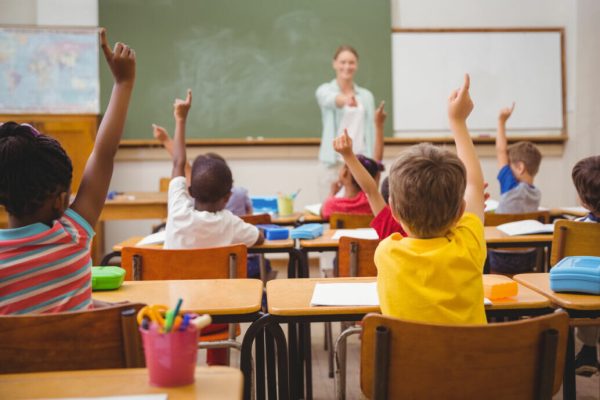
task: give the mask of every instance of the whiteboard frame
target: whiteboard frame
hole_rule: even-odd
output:
[[[562,109],[562,129],[559,135],[554,134],[525,136],[514,136],[507,132],[508,139],[512,142],[517,140],[527,140],[537,142],[563,142],[568,139],[567,126],[566,89],[566,69],[565,46],[565,30],[561,27],[513,27],[511,28],[392,28],[392,34],[397,34],[408,33],[413,34],[417,33],[421,34],[458,33],[528,33],[532,32],[539,33],[558,33],[560,37],[561,95]],[[403,133],[397,136],[394,131],[394,137],[390,142],[420,141],[420,140],[445,142],[448,138],[448,136],[436,134],[431,136],[413,135]],[[483,142],[487,142],[486,137],[480,137]],[[479,138],[474,135],[474,139]],[[493,142],[493,137],[489,140]]]

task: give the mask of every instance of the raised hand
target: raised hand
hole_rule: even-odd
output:
[[[379,105],[375,111],[375,124],[380,126],[384,126],[383,125],[387,117],[387,114],[384,109],[385,101],[381,101],[380,105]]]
[[[346,105],[350,107],[357,107],[357,103],[355,95],[349,95],[351,96],[347,96],[347,98]]]
[[[515,102],[513,102],[511,107],[502,108],[499,113],[498,117],[499,121],[504,123],[509,119],[513,112],[515,107]]]
[[[128,46],[120,42],[115,43],[114,50],[111,50],[108,44],[105,28],[100,28],[100,35],[101,47],[108,65],[112,73],[115,83],[120,84],[128,83],[132,85],[135,79],[136,61],[135,51]]]
[[[473,103],[470,97],[469,91],[470,83],[470,78],[468,74],[465,74],[463,85],[461,88],[452,92],[448,100],[448,115],[450,120],[465,121],[470,114],[473,108]]]
[[[188,89],[186,99],[184,100],[179,99],[175,99],[173,106],[175,119],[186,119],[192,103],[192,93],[191,89]]]
[[[166,142],[170,139],[168,133],[165,128],[162,127],[155,124],[152,124],[153,130],[153,134],[154,138],[158,140],[162,143]]]
[[[340,153],[344,157],[349,156],[353,154],[352,147],[352,140],[349,136],[347,130],[345,129],[343,134],[334,139],[333,146],[336,152]]]

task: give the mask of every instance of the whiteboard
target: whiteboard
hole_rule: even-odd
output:
[[[417,137],[446,136],[450,134],[447,118],[447,99],[452,90],[461,86],[465,72],[471,75],[471,94],[475,107],[467,122],[473,136],[493,135],[496,131],[498,111],[516,101],[516,109],[507,124],[507,134],[517,136],[561,135],[564,127],[563,114],[564,109],[561,34],[561,30],[537,32],[515,31],[490,32],[456,31],[444,32],[426,31],[394,32],[392,37],[393,103],[394,134],[398,137]]]

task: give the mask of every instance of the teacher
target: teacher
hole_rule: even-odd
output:
[[[332,141],[346,129],[353,142],[353,150],[355,154],[361,154],[373,158],[375,137],[374,108],[374,97],[370,91],[357,85],[354,81],[354,76],[358,66],[358,53],[352,46],[342,45],[335,52],[332,65],[336,74],[336,78],[319,86],[316,92],[317,101],[321,110],[322,120],[322,135],[319,153],[320,168],[319,193],[321,199],[325,199],[330,190],[331,183],[338,180],[338,171],[341,164],[341,157],[335,152]]]

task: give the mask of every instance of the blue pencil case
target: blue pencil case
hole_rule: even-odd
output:
[[[550,288],[555,292],[571,292],[600,295],[600,257],[584,256],[565,257],[550,270]]]
[[[278,208],[277,197],[271,196],[251,196],[251,200],[254,213],[258,214],[261,213],[266,213],[273,214],[278,212]]]
[[[305,224],[295,228],[291,230],[291,239],[314,239],[321,236],[323,233],[323,225],[318,223],[308,223],[310,224]]]
[[[257,224],[256,226],[261,229],[262,229],[264,233],[265,239],[270,240],[283,240],[288,239],[290,234],[289,229],[273,224]]]

